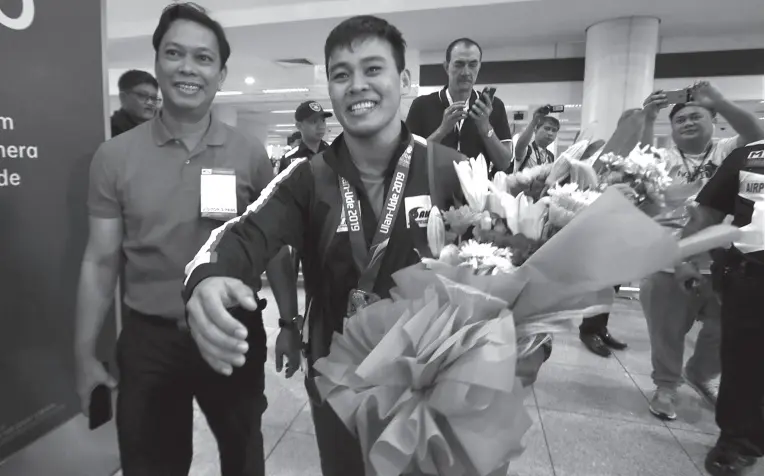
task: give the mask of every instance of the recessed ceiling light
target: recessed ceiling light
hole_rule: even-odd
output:
[[[241,91],[218,91],[216,95],[219,96],[234,96],[241,95],[244,93]]]
[[[251,85],[255,84],[256,81],[254,77],[250,76],[247,76],[244,81],[246,85]]]
[[[275,127],[294,127],[294,124],[276,124]]]
[[[265,94],[273,94],[294,93],[307,92],[310,90],[307,88],[284,88],[282,89],[265,89],[261,91]]]

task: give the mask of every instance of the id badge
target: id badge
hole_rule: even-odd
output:
[[[234,169],[201,169],[200,195],[201,217],[209,218],[226,221],[237,216],[236,175]]]

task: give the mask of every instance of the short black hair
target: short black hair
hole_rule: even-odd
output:
[[[231,54],[231,49],[224,30],[220,23],[212,19],[204,8],[192,2],[184,2],[170,4],[164,9],[160,17],[159,23],[154,32],[152,40],[153,46],[157,55],[162,39],[175,21],[180,20],[185,20],[197,23],[211,30],[217,38],[221,63],[221,68],[225,66]]]
[[[468,46],[475,46],[479,49],[480,59],[482,59],[482,49],[480,45],[475,41],[469,38],[463,37],[464,38],[459,38],[451,42],[447,48],[446,53],[446,60],[447,64],[451,62],[452,51],[456,46],[460,44],[464,44]]]
[[[145,71],[139,70],[128,70],[119,77],[118,86],[119,91],[123,92],[131,90],[135,87],[142,84],[149,84],[153,86],[157,89],[159,89],[158,83],[154,76]]]
[[[560,129],[560,121],[556,118],[552,116],[545,116],[541,120],[536,127],[536,131],[537,130],[542,127],[545,123],[549,123],[556,127],[559,131]]]
[[[670,121],[672,121],[675,115],[680,111],[686,107],[691,106],[696,106],[704,108],[702,109],[707,109],[710,113],[713,120],[716,116],[716,111],[712,109],[706,108],[703,106],[699,106],[698,104],[678,103],[670,110],[669,117]]]
[[[405,70],[405,55],[407,45],[400,30],[383,19],[373,16],[365,15],[352,17],[343,21],[332,30],[326,40],[324,49],[325,59],[325,67],[329,77],[329,59],[333,52],[340,48],[352,49],[354,44],[372,38],[377,38],[385,41],[390,44],[399,74]]]

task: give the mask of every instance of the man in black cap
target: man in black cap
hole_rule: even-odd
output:
[[[328,145],[323,139],[326,133],[326,119],[334,114],[325,111],[319,103],[315,101],[306,101],[299,105],[295,113],[296,126],[299,132],[301,139],[299,145],[290,151],[282,158],[279,169],[280,173],[286,169],[291,163],[302,158],[309,158],[326,149]]]

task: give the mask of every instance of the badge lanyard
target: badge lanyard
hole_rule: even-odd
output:
[[[367,250],[361,215],[361,204],[355,189],[344,177],[340,176],[340,188],[343,204],[343,212],[346,220],[354,261],[360,273],[358,289],[367,293],[371,293],[381,266],[382,260],[388,245],[391,233],[403,201],[403,196],[408,177],[413,149],[412,140],[398,160],[385,202],[385,206],[378,221],[377,230],[372,242],[371,248]]]
[[[457,151],[461,152],[461,129],[463,125],[465,119],[461,119],[455,126],[455,131],[457,135]],[[447,87],[445,94],[450,107],[452,105],[453,101]],[[470,106],[470,101],[472,98],[472,90],[471,93],[467,101],[466,100],[465,110],[469,112]]]
[[[535,141],[532,145],[532,148],[536,157],[536,159],[537,163],[534,165],[543,165],[549,162],[547,160],[548,155],[545,152],[544,155]]]
[[[686,170],[688,174],[688,182],[691,183],[695,182],[698,178],[699,173],[701,172],[707,161],[711,153],[713,146],[711,142],[707,147],[704,155],[700,163],[692,173],[684,153],[678,147],[678,152],[679,152]]]

